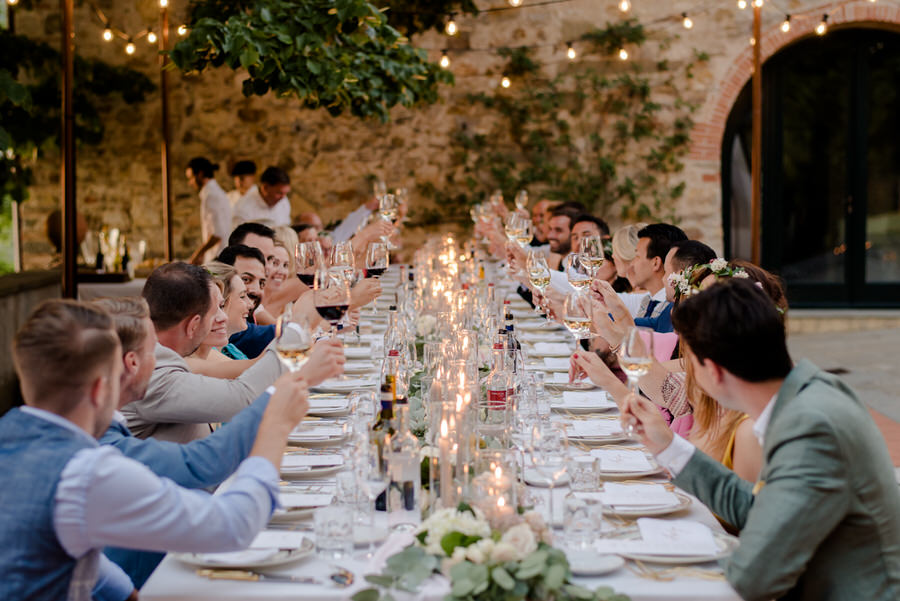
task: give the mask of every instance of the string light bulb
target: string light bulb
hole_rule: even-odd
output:
[[[458,27],[454,19],[454,13],[450,13],[450,18],[445,27],[445,31],[447,35],[453,36],[458,33]]]
[[[445,69],[449,67],[450,65],[450,60],[447,54],[446,50],[444,50],[443,52],[442,50],[442,55],[439,63],[441,67]]]
[[[147,35],[147,39],[148,43],[152,44],[156,43],[158,38],[157,37],[155,33],[151,31]]]
[[[187,26],[182,24],[177,28],[177,32],[179,36],[185,36],[188,31],[188,30]]]
[[[629,0],[621,0],[618,5],[619,10],[624,13],[626,13],[630,10],[631,6]]]
[[[789,14],[787,15],[786,15],[785,19],[781,25],[780,28],[782,32],[787,33],[790,31],[791,25],[790,20],[791,22],[791,15]]]
[[[690,29],[692,28],[694,24],[693,22],[686,12],[685,11],[682,15],[683,19],[682,23],[685,29]]]
[[[827,13],[823,15],[822,19],[815,29],[815,33],[820,36],[824,35],[827,31],[828,26],[827,25],[828,16]]]
[[[568,59],[573,60],[576,58],[577,54],[571,42],[567,43],[567,55]]]
[[[508,76],[504,75],[501,80],[500,85],[504,88],[509,88],[511,84],[511,82]]]
[[[508,0],[509,5],[513,7],[517,7],[521,5],[522,1],[523,0]]]
[[[762,1],[764,0],[753,0],[753,6],[757,8],[762,8],[764,2]]]
[[[624,61],[628,59],[629,55],[626,49],[625,48],[621,48],[618,52],[618,56],[620,60]]]
[[[747,1],[745,0],[737,0],[737,5],[740,10],[745,10],[747,7]]]
[[[168,6],[168,0],[159,0],[159,6],[162,8],[164,8]]]
[[[18,0],[7,0],[7,4],[10,6],[15,6],[18,2]]]
[[[112,30],[108,27],[106,27],[103,32],[102,35],[104,41],[110,42],[113,38],[113,34]]]
[[[126,54],[131,55],[133,55],[136,49],[135,44],[131,41],[129,40],[125,46],[125,50]]]

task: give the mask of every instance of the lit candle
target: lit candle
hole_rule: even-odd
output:
[[[451,489],[450,452],[449,446],[450,442],[448,437],[449,431],[448,424],[446,419],[442,419],[440,426],[439,451],[440,471],[440,497],[444,508],[452,506]]]

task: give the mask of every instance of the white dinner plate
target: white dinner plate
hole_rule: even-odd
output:
[[[575,576],[590,577],[603,575],[619,569],[624,566],[625,561],[621,556],[612,554],[604,554],[592,549],[585,550],[565,550],[571,571]]]
[[[545,388],[549,391],[579,391],[592,390],[598,387],[589,381],[583,381],[571,383],[554,382],[550,381],[545,382]]]
[[[310,539],[304,538],[301,546],[296,549],[249,549],[242,551],[223,553],[170,553],[175,559],[192,566],[204,568],[237,568],[252,569],[273,567],[295,562],[310,556],[315,553],[315,545]]]
[[[716,553],[712,554],[684,555],[660,555],[640,553],[635,554],[626,552],[619,554],[623,557],[644,562],[671,565],[683,565],[716,561],[730,556],[739,546],[738,538],[723,532],[713,531],[713,537],[718,549]],[[632,540],[640,538],[640,532],[636,528],[616,537],[626,540]]]
[[[344,368],[344,374],[366,374],[379,372],[381,366],[372,361],[359,360],[345,361]]]
[[[672,504],[662,505],[626,506],[622,506],[604,505],[603,508],[606,513],[612,514],[620,517],[633,518],[659,516],[671,514],[685,509],[691,505],[692,501],[691,497],[679,491],[674,491],[674,494],[677,498],[677,502]]]
[[[334,466],[311,467],[305,470],[295,469],[282,469],[280,472],[283,479],[288,480],[301,480],[305,479],[329,477],[340,471],[343,467],[341,464]]]
[[[378,383],[377,379],[356,378],[342,379],[328,380],[312,388],[317,392],[342,393],[349,393],[357,389],[364,390],[375,390]]]

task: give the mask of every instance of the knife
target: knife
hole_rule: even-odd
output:
[[[304,576],[265,574],[247,570],[215,569],[200,569],[196,572],[198,576],[214,579],[257,582],[261,581],[280,582],[288,582],[304,584],[316,584],[320,585],[325,583],[315,578]]]

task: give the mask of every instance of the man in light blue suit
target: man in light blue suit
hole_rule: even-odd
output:
[[[724,407],[746,413],[756,421],[753,430],[762,445],[763,463],[757,484],[748,483],[666,427],[653,404],[643,399],[630,400],[622,420],[636,420],[638,436],[674,476],[675,483],[696,496],[719,516],[740,529],[740,545],[727,562],[726,577],[743,599],[763,601],[774,599],[813,601],[895,601],[900,598],[900,496],[886,445],[866,408],[843,382],[804,360],[793,364],[787,350],[783,322],[769,296],[747,279],[729,278],[683,300],[672,314],[698,385]]]
[[[114,446],[124,455],[142,463],[158,475],[165,477],[186,488],[210,488],[219,484],[231,475],[248,455],[255,441],[259,426],[275,386],[270,386],[263,394],[226,424],[205,438],[184,444],[154,439],[140,439],[133,436],[121,415],[116,412],[108,429],[100,439],[100,444]],[[147,303],[139,296],[94,301],[113,317],[115,328],[121,342],[124,366],[121,385],[120,407],[142,397],[154,370],[156,338]],[[140,588],[162,559],[164,554],[107,547],[104,553],[128,573],[136,587]],[[302,372],[312,382],[319,382],[342,371],[343,353],[338,343],[326,340],[317,344]]]

